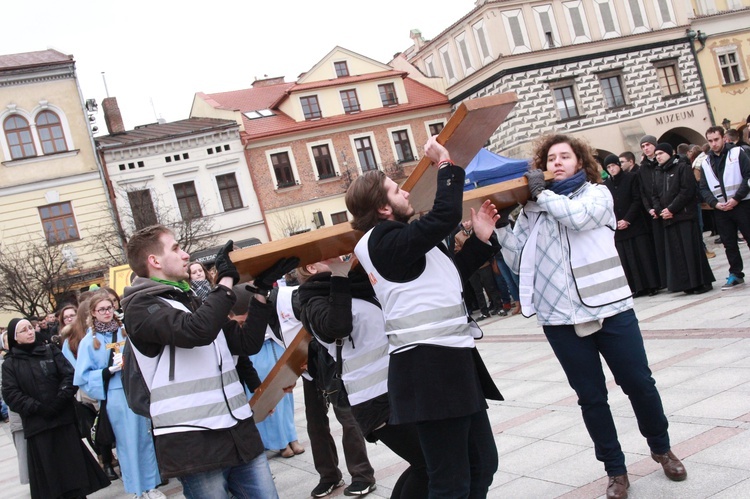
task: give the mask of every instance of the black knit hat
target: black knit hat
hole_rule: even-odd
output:
[[[619,157],[613,154],[609,154],[609,155],[605,157],[604,161],[603,166],[606,169],[608,165],[612,164],[616,164],[621,167],[621,161],[620,163]]]
[[[661,151],[666,153],[670,156],[674,156],[674,150],[672,146],[670,144],[666,143],[660,143],[656,146],[655,151]]]

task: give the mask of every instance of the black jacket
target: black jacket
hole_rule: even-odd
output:
[[[668,161],[659,167],[659,174],[655,178],[654,192],[652,203],[657,215],[666,207],[673,214],[673,218],[664,220],[665,226],[684,221],[696,219],[697,213],[697,184],[690,163],[683,156],[675,155]]]
[[[654,178],[658,165],[658,163],[655,158],[653,159],[644,158],[641,164],[637,174],[639,176],[641,195],[641,200],[647,213],[654,208],[652,203],[654,184]]]
[[[622,220],[627,221],[630,225],[625,230],[615,230],[615,241],[625,240],[648,233],[650,230],[641,199],[640,182],[638,175],[631,172],[622,171],[618,174],[607,178],[604,183],[608,188],[613,196],[614,204],[614,212],[618,221]]]
[[[223,329],[230,352],[235,355],[247,356],[257,353],[262,346],[269,315],[272,311],[271,306],[251,300],[247,321],[241,327],[237,322],[228,320],[228,314],[236,300],[232,290],[220,285],[211,291],[202,304],[194,295],[182,291],[177,288],[139,277],[125,290],[122,302],[124,313],[124,323],[131,341],[143,354],[152,357],[157,356],[164,346],[174,344],[178,349],[209,345]],[[251,417],[226,430],[211,430],[170,433],[155,436],[155,447],[160,470],[163,478],[174,477],[233,466],[249,462],[264,451],[262,440]],[[159,297],[178,301],[194,313],[189,313],[172,307]]]
[[[75,416],[73,398],[78,389],[73,383],[74,369],[56,346],[39,344],[29,352],[14,346],[2,365],[2,395],[9,408],[21,416],[25,437],[29,438],[44,431],[64,425],[75,423]],[[43,414],[51,409],[52,413]]]

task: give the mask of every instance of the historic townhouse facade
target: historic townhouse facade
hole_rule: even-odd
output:
[[[514,0],[488,1],[478,0],[475,8],[432,40],[425,41],[417,31],[412,33],[413,47],[396,57],[402,66],[406,62],[425,75],[442,77],[446,82],[448,96],[453,104],[478,96],[511,91],[518,93],[519,101],[514,111],[491,138],[489,148],[508,156],[529,157],[534,139],[545,133],[563,132],[586,138],[602,157],[611,152],[639,151],[639,138],[645,134],[655,135],[661,140],[674,143],[687,142],[701,143],[702,132],[711,125],[700,75],[686,30],[689,21],[684,3],[668,0],[582,0],[535,2]]]
[[[378,62],[338,46],[294,82],[286,83],[282,77],[256,81],[250,89],[208,95],[197,93],[190,116],[206,116],[237,120],[247,156],[247,161],[271,237],[275,239],[329,225],[345,222],[349,219],[343,199],[346,189],[354,178],[366,171],[378,169],[397,179],[403,179],[413,170],[422,154],[422,147],[429,135],[438,133],[450,115],[450,105],[445,95],[407,76],[406,72]]]
[[[692,0],[693,11],[689,36],[694,46],[700,70],[702,74],[708,99],[715,123],[735,128],[742,128],[750,112],[750,0]]]
[[[216,245],[232,238],[240,248],[267,241],[267,232],[247,166],[237,123],[233,120],[210,118],[191,118],[174,122],[147,124],[126,132],[115,98],[106,98],[102,104],[110,134],[95,139],[107,176],[109,193],[116,206],[120,223],[125,236],[145,226],[161,223],[174,227],[178,237],[182,237],[193,258],[212,260],[217,250]]]
[[[12,253],[26,251],[32,246],[45,244],[62,255],[65,261],[65,274],[59,282],[60,289],[78,289],[95,282],[102,284],[105,278],[107,256],[96,243],[101,230],[112,230],[114,224],[94,146],[83,99],[78,82],[73,57],[53,50],[0,56],[0,124],[3,130],[0,136],[0,251]],[[122,253],[122,248],[115,246],[114,250]]]

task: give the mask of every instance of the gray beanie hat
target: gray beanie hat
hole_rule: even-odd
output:
[[[658,143],[658,141],[656,137],[652,135],[646,135],[641,138],[640,142],[640,146],[641,146],[645,143],[650,143],[654,145],[655,147]]]

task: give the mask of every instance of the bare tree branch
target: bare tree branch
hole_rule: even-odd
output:
[[[304,231],[303,229],[308,228],[309,231],[309,225],[305,223],[304,214],[301,210],[294,211],[290,210],[286,210],[281,212],[272,214],[275,238],[280,239]]]

